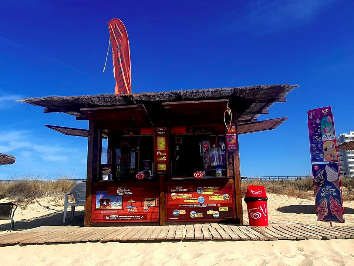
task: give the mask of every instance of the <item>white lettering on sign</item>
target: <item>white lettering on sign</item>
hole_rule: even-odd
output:
[[[262,216],[263,214],[266,218],[267,214],[266,207],[265,204],[262,208],[262,206],[256,207],[258,208],[253,208],[248,210],[249,214],[252,219],[260,219]]]
[[[251,193],[255,195],[259,195],[263,193],[263,191],[262,190],[254,191],[255,190],[250,190]]]

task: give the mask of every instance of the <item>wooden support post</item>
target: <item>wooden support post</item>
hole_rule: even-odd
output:
[[[234,179],[235,193],[236,213],[236,219],[238,223],[242,225],[243,223],[243,215],[242,200],[241,181],[240,164],[239,151],[235,152],[237,153],[234,153]]]
[[[165,225],[166,213],[165,195],[165,175],[159,175],[160,187],[159,205],[159,224],[160,226]]]
[[[155,176],[159,179],[159,225],[165,225],[166,214],[165,193],[165,179],[168,174],[170,170],[169,163],[168,157],[169,159],[169,129],[166,127],[154,127],[154,163],[155,161],[154,167],[155,171],[154,172]],[[165,157],[165,160],[158,160],[158,158],[162,158]],[[159,154],[164,152],[164,155]]]
[[[243,224],[243,216],[242,199],[241,180],[240,166],[239,147],[238,130],[237,121],[236,116],[237,118],[237,114],[234,110],[233,113],[233,119],[232,124],[235,125],[236,137],[236,150],[233,154],[233,170],[234,182],[235,194],[236,216],[236,222],[241,225]]]
[[[101,152],[102,144],[102,138],[101,131],[96,124],[89,120],[89,129],[88,146],[87,169],[86,191],[85,212],[84,222],[84,226],[90,226],[91,222],[92,206],[92,183],[99,179],[100,165]]]

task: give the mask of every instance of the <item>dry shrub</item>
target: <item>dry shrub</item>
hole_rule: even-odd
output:
[[[10,182],[0,182],[0,199],[4,198],[8,198],[12,199],[18,203],[30,203],[34,200],[39,198],[48,196],[53,197],[61,197],[64,193],[68,193],[76,184],[76,182],[72,180],[63,179],[59,179],[54,181],[32,180],[18,180]]]
[[[313,198],[313,194],[307,192],[313,191],[313,182],[311,176],[304,179],[290,180],[264,181],[258,180],[252,180],[248,181],[248,180],[242,182],[242,191],[244,195],[249,185],[255,185],[264,186],[267,192],[275,194],[286,195],[294,197],[308,199]]]
[[[348,177],[344,177],[346,178],[342,178],[342,183],[343,187],[346,187],[350,193],[351,192],[354,190],[354,178]]]
[[[245,195],[247,188],[247,186],[252,185],[257,185],[264,186],[267,192],[277,194],[306,199],[314,199],[313,188],[313,181],[312,177],[308,177],[303,179],[289,180],[270,181],[252,180],[248,180],[242,181],[242,187],[241,185],[243,195]],[[343,192],[343,197],[344,201],[354,200],[354,178],[342,178]]]

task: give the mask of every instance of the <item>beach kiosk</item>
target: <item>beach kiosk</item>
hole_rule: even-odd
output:
[[[256,120],[259,115],[269,113],[268,109],[274,102],[286,102],[285,95],[297,86],[285,84],[247,87],[162,92],[121,95],[110,94],[89,96],[28,98],[21,101],[34,105],[44,107],[44,113],[59,112],[75,116],[77,120],[88,120],[89,130],[46,125],[47,127],[67,135],[88,137],[87,178],[87,193],[85,211],[85,226],[128,224],[151,224],[162,225],[174,223],[194,223],[227,221],[239,224],[243,224],[240,165],[238,135],[274,129],[285,121],[286,117],[260,121]],[[107,161],[102,161],[102,142],[104,138],[109,139],[106,153]]]

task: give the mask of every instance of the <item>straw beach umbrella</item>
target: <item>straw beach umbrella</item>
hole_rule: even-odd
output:
[[[14,164],[13,163],[15,162],[16,158],[14,156],[6,154],[0,153],[0,165]]]

